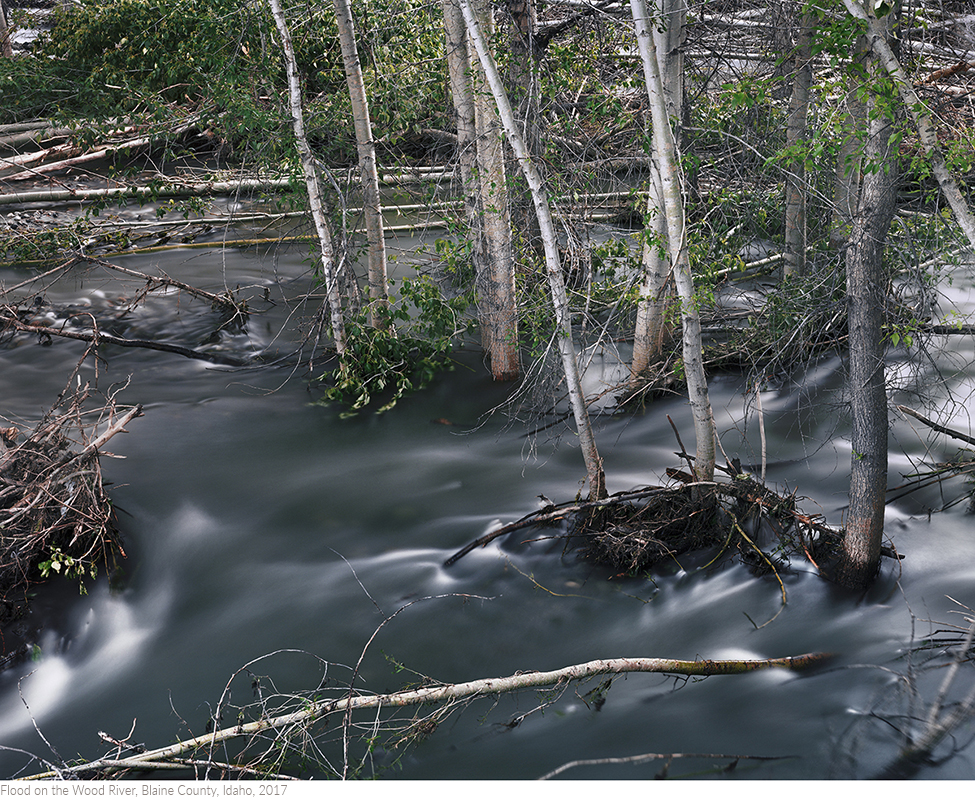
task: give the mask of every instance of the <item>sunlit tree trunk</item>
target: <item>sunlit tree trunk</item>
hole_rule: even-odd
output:
[[[356,42],[353,17],[349,0],[334,0],[335,13],[347,82],[350,94],[359,163],[360,179],[363,190],[363,210],[368,246],[368,272],[369,294],[368,321],[372,327],[381,327],[386,324],[382,309],[388,306],[387,266],[378,172],[367,97]]]
[[[815,16],[807,11],[802,16],[799,26],[795,50],[793,87],[786,133],[786,143],[788,148],[799,151],[806,138],[806,123],[813,77],[812,38]],[[787,172],[785,198],[785,260],[784,273],[786,277],[804,272],[805,264],[806,236],[806,208],[807,198],[805,166],[796,158]]]
[[[645,239],[642,250],[643,278],[640,289],[634,338],[634,349],[630,367],[631,377],[635,380],[646,374],[651,364],[661,357],[664,346],[671,336],[668,312],[671,307],[674,288],[667,251],[667,230],[661,181],[656,165],[651,165],[651,176],[645,220]],[[686,0],[658,0],[657,11],[660,19],[653,32],[658,64],[670,119],[677,124],[682,119],[684,107],[683,68],[683,46],[686,28]]]
[[[0,4],[0,56],[10,58],[13,56],[12,46],[10,38],[11,34],[10,28],[8,24],[6,12],[2,4]]]
[[[518,128],[500,77],[469,0],[460,0],[466,25],[510,143],[531,191],[543,243],[547,271],[557,325],[557,339],[566,379],[566,383],[583,457],[586,465],[590,499],[600,499],[606,496],[605,478],[602,463],[597,451],[589,414],[581,384],[577,355],[573,344],[571,318],[554,225],[543,180],[528,151],[527,146]]]
[[[279,0],[268,0],[281,39],[288,82],[290,107],[294,133],[309,197],[309,205],[320,246],[321,266],[336,349],[340,356],[344,354],[346,347],[346,336],[343,310],[334,261],[334,251],[331,234],[322,203],[316,165],[305,134],[301,91],[296,62],[288,25]]]
[[[475,267],[475,291],[482,345],[489,358],[492,375],[495,380],[515,380],[520,373],[514,263],[509,202],[501,129],[496,110],[479,64],[471,59],[466,28],[458,0],[444,0],[448,71],[457,124],[460,166]],[[489,7],[482,4],[476,13],[490,20]]]
[[[888,424],[883,335],[887,281],[884,276],[883,259],[886,235],[894,213],[898,178],[897,157],[891,146],[893,124],[890,118],[891,109],[876,108],[876,100],[870,99],[868,108],[870,120],[863,162],[871,167],[865,174],[847,253],[847,276],[849,343],[849,387],[852,428],[851,444],[852,448],[850,496],[842,554],[837,569],[836,581],[850,588],[859,589],[867,586],[878,570],[883,532],[887,482]]]
[[[665,345],[672,335],[668,314],[673,288],[668,250],[667,225],[664,210],[661,181],[656,165],[651,163],[649,192],[642,249],[643,280],[641,284],[634,335],[633,355],[630,366],[631,378],[636,381],[646,374],[653,363],[661,358]]]
[[[645,0],[631,0],[631,6],[652,115],[654,160],[659,172],[668,233],[669,257],[681,306],[683,365],[695,427],[696,439],[695,473],[698,480],[709,481],[713,479],[715,459],[715,430],[703,362],[701,328],[684,231],[684,211],[677,154],[661,79],[655,45]]]

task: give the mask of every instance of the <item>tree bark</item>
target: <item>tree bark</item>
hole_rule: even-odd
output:
[[[656,164],[652,164],[650,170],[650,182],[642,251],[643,278],[641,283],[634,334],[633,354],[630,366],[631,379],[635,381],[646,375],[651,365],[662,357],[663,351],[672,334],[667,312],[672,304],[673,286],[668,251],[667,224],[663,201],[660,175]]]
[[[861,589],[869,584],[879,568],[887,484],[888,436],[888,413],[885,377],[883,333],[887,281],[882,267],[886,235],[894,213],[898,173],[896,153],[892,152],[891,141],[893,126],[889,110],[870,108],[868,136],[864,152],[864,163],[871,167],[865,175],[847,254],[847,273],[849,348],[849,386],[852,427],[852,453],[850,499],[842,552],[835,577],[840,584],[852,589]]]
[[[320,246],[321,263],[335,347],[340,357],[344,354],[346,347],[345,321],[334,261],[334,251],[331,234],[323,208],[315,160],[305,135],[301,91],[296,61],[287,22],[279,0],[268,0],[282,43],[289,90],[289,98],[293,127],[309,197],[309,204]]]
[[[11,30],[8,23],[6,12],[2,4],[0,4],[0,57],[11,58],[13,55],[12,46],[10,38],[11,34]]]
[[[482,67],[476,59],[470,61],[469,73],[473,88],[477,163],[476,178],[480,224],[484,242],[480,264],[476,264],[476,293],[482,342],[490,360],[492,375],[495,380],[515,380],[520,373],[515,285],[515,265],[509,188],[502,134],[502,126]],[[474,12],[483,31],[493,31],[492,7],[489,0],[475,0]]]
[[[536,160],[541,154],[542,148],[541,142],[539,100],[537,79],[538,55],[535,39],[537,20],[537,0],[504,0],[503,5],[507,22],[508,61],[505,87],[529,154]],[[542,253],[537,219],[533,213],[531,191],[523,183],[515,181],[509,193],[512,231],[516,232],[514,247],[522,259],[530,263]]]
[[[815,17],[812,12],[804,12],[800,21],[795,50],[793,87],[787,126],[787,147],[798,153],[806,138],[806,123],[813,77],[812,46],[812,36]],[[802,162],[796,157],[786,175],[784,240],[785,246],[784,277],[801,274],[805,268],[806,234],[806,206],[807,198],[805,168]]]
[[[385,327],[387,318],[380,312],[388,306],[387,262],[385,246],[378,171],[367,97],[356,42],[353,17],[349,0],[333,0],[345,72],[350,95],[358,154],[360,178],[363,191],[363,210],[368,246],[368,278],[370,303],[368,309],[368,324],[373,327]]]
[[[681,305],[684,370],[696,433],[696,459],[694,468],[698,481],[708,481],[713,478],[715,459],[715,430],[703,361],[700,319],[694,289],[684,231],[684,213],[677,152],[669,117],[645,0],[631,0],[631,7],[652,114],[654,159],[658,166],[668,230],[669,256]]]
[[[672,307],[674,287],[667,257],[667,227],[661,181],[657,166],[653,165],[650,170],[651,176],[645,221],[646,238],[642,249],[643,279],[640,290],[634,336],[634,348],[630,368],[632,380],[637,380],[647,372],[651,364],[660,358],[665,344],[671,335],[668,313]],[[660,17],[660,24],[654,27],[655,48],[669,117],[674,122],[681,121],[684,111],[683,62],[683,46],[686,29],[686,0],[657,0],[657,12]]]
[[[546,267],[557,325],[557,341],[566,378],[566,383],[583,457],[586,465],[590,499],[597,500],[607,496],[602,461],[599,456],[581,383],[577,357],[573,342],[570,312],[553,220],[542,177],[530,156],[515,120],[496,66],[483,37],[470,0],[460,0],[465,23],[496,105],[507,136],[531,191],[544,247]]]
[[[520,373],[514,267],[504,162],[499,140],[499,125],[490,99],[480,98],[480,110],[473,83],[476,78],[483,85],[480,68],[472,62],[465,23],[457,0],[443,0],[448,74],[456,121],[458,158],[475,276],[475,292],[482,346],[488,358],[493,379],[499,381],[516,380]]]

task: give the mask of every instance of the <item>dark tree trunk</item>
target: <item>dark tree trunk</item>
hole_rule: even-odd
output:
[[[849,340],[849,386],[852,422],[852,463],[849,508],[842,552],[835,579],[849,589],[865,588],[875,576],[879,566],[887,483],[888,423],[885,379],[883,330],[887,281],[883,269],[883,254],[886,235],[893,215],[898,173],[895,153],[891,152],[890,140],[892,125],[886,109],[871,122],[864,156],[865,164],[876,165],[864,178],[847,254],[847,273]]]

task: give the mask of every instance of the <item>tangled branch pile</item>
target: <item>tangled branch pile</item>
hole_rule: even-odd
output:
[[[119,414],[113,396],[105,398],[101,408],[91,409],[92,386],[80,383],[77,367],[71,377],[76,389],[66,388],[53,406],[30,432],[23,432],[9,422],[0,432],[0,618],[11,615],[22,601],[31,582],[55,572],[78,578],[95,575],[99,566],[111,569],[117,555],[124,556],[114,524],[114,511],[103,485],[98,450],[142,411],[138,405]]]
[[[728,554],[738,558],[759,574],[778,574],[793,557],[809,561],[825,578],[830,576],[834,558],[842,543],[843,531],[827,525],[819,515],[800,512],[794,494],[780,495],[730,463],[727,467],[716,465],[730,480],[698,482],[689,473],[676,469],[666,470],[674,485],[621,492],[602,500],[551,505],[494,530],[466,545],[443,563],[449,567],[471,551],[498,538],[522,530],[557,526],[563,531],[554,538],[562,538],[584,558],[603,565],[621,574],[635,575],[671,562],[681,564],[684,556],[702,555],[710,566]],[[890,547],[881,547],[881,555],[898,560],[901,556]]]

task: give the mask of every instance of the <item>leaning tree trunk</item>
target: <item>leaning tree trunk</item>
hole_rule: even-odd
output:
[[[842,551],[836,574],[836,582],[853,589],[861,589],[869,584],[879,568],[887,484],[888,424],[883,335],[886,281],[883,271],[883,254],[887,232],[894,213],[898,174],[896,154],[891,147],[892,122],[884,111],[871,108],[867,142],[864,151],[865,175],[847,254],[848,325],[849,329],[849,387],[852,428],[851,444],[852,450],[850,500]]]
[[[581,383],[577,356],[573,344],[570,312],[553,220],[542,178],[530,155],[516,123],[498,71],[478,24],[470,0],[460,0],[463,16],[506,133],[531,192],[544,248],[546,267],[557,325],[557,339],[566,379],[567,388],[582,452],[587,471],[590,499],[601,499],[607,496],[602,462],[596,448],[595,440]]]
[[[631,9],[651,108],[653,131],[653,156],[660,175],[668,233],[669,256],[681,305],[684,369],[695,427],[696,439],[695,475],[699,481],[713,480],[715,460],[715,430],[703,361],[701,328],[685,237],[683,204],[676,147],[670,122],[645,0],[631,0]]]
[[[284,13],[279,0],[268,0],[282,43],[289,90],[289,98],[293,127],[309,197],[309,205],[320,246],[322,275],[324,279],[335,345],[340,356],[344,354],[346,347],[346,336],[343,310],[334,261],[334,251],[331,235],[322,204],[316,165],[305,134],[300,83],[292,42]]]
[[[368,246],[368,276],[370,303],[368,310],[368,322],[371,327],[384,327],[388,321],[382,310],[388,307],[387,265],[381,204],[375,146],[373,139],[368,102],[356,42],[353,17],[349,0],[334,0],[334,7],[345,71],[350,95],[359,162],[360,178],[363,190],[363,210]]]
[[[954,213],[956,221],[971,244],[975,248],[975,220],[957,183],[948,169],[929,115],[924,111],[925,107],[913,87],[912,83],[903,70],[885,35],[883,22],[870,12],[857,0],[842,0],[851,15],[865,22],[867,27],[866,38],[871,49],[895,85],[899,95],[914,123],[919,135],[919,140],[931,166],[932,172]]]
[[[806,123],[813,77],[812,36],[815,15],[807,11],[801,17],[795,50],[793,87],[786,133],[787,146],[798,153],[806,137]],[[796,158],[786,174],[784,243],[785,247],[784,277],[803,273],[805,267],[806,231],[806,202],[807,198],[805,168],[801,160]]]
[[[634,338],[634,347],[630,368],[632,379],[637,380],[648,372],[650,365],[661,357],[664,346],[670,335],[668,313],[672,305],[673,284],[667,253],[667,227],[661,181],[656,166],[652,165],[646,216],[645,239],[642,250],[643,280],[640,289]],[[654,29],[655,48],[669,116],[673,121],[681,121],[684,111],[683,68],[683,47],[686,23],[686,0],[657,0],[661,24]]]

